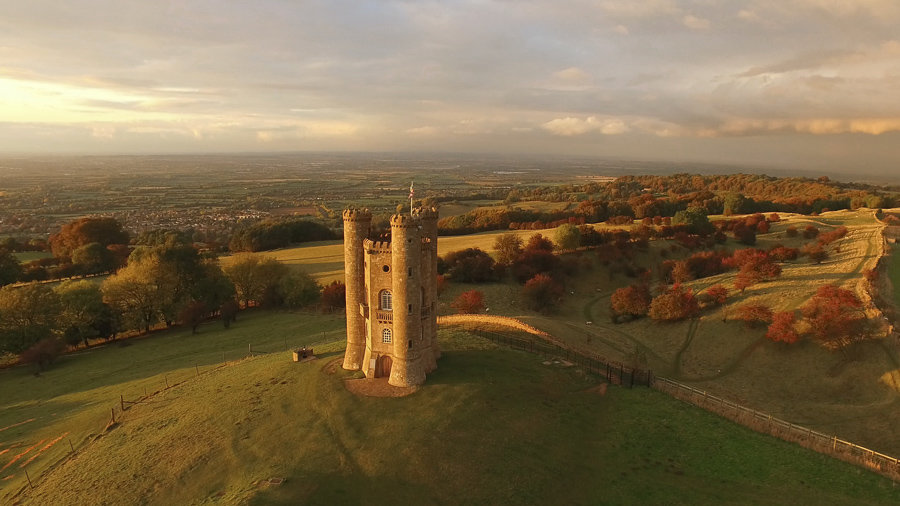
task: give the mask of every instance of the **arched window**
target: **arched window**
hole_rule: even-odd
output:
[[[388,290],[382,290],[379,295],[380,303],[380,309],[387,311],[392,311],[392,293]]]
[[[382,332],[382,342],[385,343],[391,343],[392,341],[392,334],[391,329],[385,328]]]

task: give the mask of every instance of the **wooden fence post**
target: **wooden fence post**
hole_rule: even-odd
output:
[[[27,466],[24,470],[30,487],[32,489],[34,488],[27,470]]]
[[[120,394],[120,405],[123,412],[124,412],[125,408],[124,401],[124,396]]]

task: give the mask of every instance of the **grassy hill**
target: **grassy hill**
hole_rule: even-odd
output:
[[[68,445],[56,445],[28,466],[36,488],[29,489],[17,464],[0,474],[0,502],[31,504],[178,504],[195,503],[308,504],[387,503],[469,504],[498,503],[531,504],[699,504],[882,504],[900,500],[900,492],[879,476],[746,429],[649,389],[608,388],[566,364],[499,347],[460,331],[441,331],[444,356],[424,387],[404,398],[366,398],[349,393],[343,382],[359,376],[339,369],[342,342],[317,347],[319,360],[298,364],[291,362],[278,341],[311,342],[337,323],[326,316],[259,313],[245,316],[231,331],[209,326],[198,337],[175,331],[66,358],[55,368],[38,378],[19,368],[0,372],[0,424],[4,427],[31,417],[34,421],[0,432],[0,450],[18,444],[17,450],[66,431],[78,450],[70,459]],[[128,399],[137,397],[145,385],[158,386],[165,375],[179,384],[128,408],[115,427],[102,433],[105,412],[122,391]],[[263,339],[271,352],[213,369],[219,349],[249,338]],[[1,467],[10,453],[0,456]]]
[[[740,321],[722,322],[720,310],[706,312],[699,320],[663,325],[646,319],[626,324],[611,324],[608,312],[609,295],[617,288],[635,281],[595,263],[590,252],[584,252],[587,268],[566,283],[567,295],[559,312],[549,317],[525,309],[520,286],[512,282],[477,285],[450,284],[442,299],[442,311],[451,311],[447,305],[459,292],[474,288],[482,290],[491,313],[520,317],[578,348],[652,368],[657,374],[668,376],[785,419],[845,438],[890,454],[900,455],[900,433],[894,430],[900,423],[900,354],[895,343],[887,339],[871,340],[843,353],[830,352],[810,342],[787,347],[766,341],[763,329],[746,329]],[[776,311],[798,309],[821,285],[834,282],[864,295],[861,272],[874,266],[881,249],[881,225],[875,219],[873,210],[837,211],[811,216],[781,213],[782,221],[773,225],[769,233],[757,235],[757,247],[766,248],[776,244],[799,248],[808,240],[786,237],[785,229],[792,225],[801,230],[810,223],[824,232],[845,225],[851,233],[832,247],[831,258],[817,265],[804,258],[785,264],[780,279],[755,285],[742,294],[731,291],[729,308],[750,303],[766,304]],[[275,251],[274,256],[306,270],[326,281],[344,275],[340,242]],[[468,247],[478,247],[490,251],[500,231],[463,236],[440,237],[439,254]],[[667,258],[676,259],[690,254],[682,248],[670,251],[673,241],[652,241],[647,251],[635,253],[637,263],[654,267],[662,260],[661,250],[667,250]],[[733,286],[735,271],[687,283],[696,293],[716,283]],[[733,249],[746,247],[729,239],[725,246]],[[525,239],[535,231],[517,231]],[[540,231],[552,237],[553,230]]]

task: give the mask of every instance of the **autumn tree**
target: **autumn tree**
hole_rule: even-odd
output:
[[[178,318],[179,322],[191,328],[192,334],[197,334],[199,326],[208,316],[210,311],[206,304],[200,301],[192,301],[183,307],[179,313]]]
[[[560,284],[547,274],[537,274],[526,282],[522,292],[528,307],[539,312],[548,313],[553,311],[559,303],[563,293],[563,289]]]
[[[694,275],[687,261],[675,261],[671,271],[671,278],[674,283],[683,283],[694,279]]]
[[[55,337],[50,336],[42,339],[30,346],[20,354],[19,358],[21,363],[26,364],[33,364],[37,365],[40,372],[44,370],[55,361],[55,360],[64,350],[64,344]]]
[[[816,242],[811,242],[804,245],[801,249],[801,253],[806,256],[812,261],[817,264],[820,264],[829,258],[829,254],[822,245]]]
[[[795,314],[792,310],[787,312],[782,312],[774,313],[772,317],[772,321],[767,330],[766,337],[775,342],[782,342],[790,344],[797,342],[799,339],[799,335],[795,328]]]
[[[722,306],[722,320],[724,323],[727,319],[727,305],[728,289],[724,286],[720,284],[717,284],[710,287],[702,294],[703,298],[711,304],[713,304]]]
[[[811,335],[816,339],[830,346],[837,348],[843,348],[864,336],[865,332],[866,317],[862,309],[862,303],[852,291],[840,288],[832,283],[819,288],[814,296],[801,308],[801,312],[810,329]]]
[[[695,296],[690,289],[686,289],[681,285],[676,283],[665,292],[659,295],[652,300],[648,314],[653,320],[670,321],[676,321],[695,316],[699,313],[699,306]]]
[[[482,292],[477,290],[468,290],[460,294],[450,305],[452,308],[456,309],[459,314],[475,314],[483,312],[485,308],[484,300],[484,296]]]
[[[643,316],[647,314],[649,310],[652,297],[648,286],[644,284],[639,284],[617,289],[611,296],[610,301],[613,317],[617,321],[619,317],[635,318]]]
[[[737,319],[744,321],[744,324],[749,328],[753,328],[772,321],[773,313],[770,307],[760,304],[746,304],[737,308]]]
[[[514,233],[506,233],[497,237],[494,243],[493,247],[496,253],[498,263],[509,265],[513,263],[519,256],[522,252],[522,240],[520,236]]]
[[[322,291],[322,300],[323,308],[329,310],[329,311],[345,307],[346,303],[346,286],[343,282],[337,281],[333,281],[330,284],[325,286]]]
[[[92,243],[97,243],[104,247],[116,244],[129,244],[129,234],[123,230],[122,225],[116,219],[108,217],[84,217],[62,226],[61,231],[50,236],[49,243],[54,256],[58,258],[70,258],[73,252],[80,247]]]

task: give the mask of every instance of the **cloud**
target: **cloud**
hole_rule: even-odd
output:
[[[589,82],[591,78],[590,74],[577,67],[570,67],[556,72],[552,75],[558,80],[566,83],[575,84],[583,84]]]
[[[710,21],[707,19],[697,17],[693,15],[687,14],[682,19],[682,23],[688,28],[692,30],[707,30],[710,26]]]
[[[585,134],[589,132],[597,131],[605,135],[619,135],[631,130],[621,119],[615,118],[600,119],[595,116],[591,116],[584,119],[572,117],[557,118],[543,124],[542,128],[557,136],[576,136]]]

